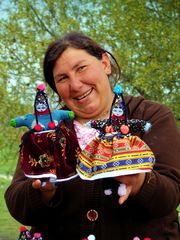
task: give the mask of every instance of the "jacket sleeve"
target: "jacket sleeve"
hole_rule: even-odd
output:
[[[7,189],[5,193],[5,199],[8,209],[10,213],[16,220],[25,225],[30,226],[37,225],[35,224],[41,225],[45,224],[46,220],[52,215],[55,210],[55,206],[48,205],[44,204],[44,203],[41,199],[39,190],[37,190],[33,189],[32,184],[32,179],[26,178],[26,177],[23,172],[20,165],[20,162],[18,162],[14,176],[10,185]],[[59,190],[58,188],[57,193]]]
[[[137,117],[151,122],[152,126],[151,131],[143,136],[143,140],[147,143],[155,155],[156,161],[154,168],[152,172],[146,174],[145,182],[139,194],[133,198],[134,200],[148,211],[148,213],[156,217],[164,216],[176,209],[180,201],[180,133],[176,126],[176,122],[173,115],[169,109],[164,105],[156,103],[149,101],[144,101],[141,105],[140,110]]]

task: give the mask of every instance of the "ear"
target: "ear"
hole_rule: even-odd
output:
[[[112,70],[111,71],[111,66],[110,59],[107,53],[103,53],[102,58],[102,60],[101,60],[106,74],[109,75],[111,74]]]

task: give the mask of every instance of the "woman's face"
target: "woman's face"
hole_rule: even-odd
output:
[[[70,110],[74,111],[78,120],[84,121],[95,118],[101,118],[105,117],[107,116],[101,116],[109,111],[112,103],[113,95],[108,78],[108,76],[111,72],[111,67],[109,59],[107,54],[103,54],[102,59],[100,60],[84,51],[84,50],[72,48],[67,48],[63,53],[56,62],[53,70],[53,74],[56,88],[58,92],[65,104]]]

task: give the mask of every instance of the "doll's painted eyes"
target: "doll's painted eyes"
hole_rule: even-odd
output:
[[[47,108],[46,104],[40,103],[39,102],[36,106],[36,110],[39,112],[44,112]]]
[[[113,108],[113,112],[112,110],[113,115],[118,116],[122,116],[123,114],[123,110],[120,108]]]

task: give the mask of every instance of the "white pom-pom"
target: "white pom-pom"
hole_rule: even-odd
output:
[[[112,189],[105,189],[104,192],[105,195],[111,195],[112,193]]]
[[[44,180],[41,184],[42,187],[46,186],[46,184],[47,184]]]
[[[144,131],[147,133],[151,128],[152,127],[151,123],[147,122],[144,127]]]
[[[118,195],[121,196],[125,195],[126,193],[126,185],[122,183],[121,183],[118,188]]]
[[[92,235],[89,235],[87,239],[90,240],[95,240],[96,239],[94,235],[90,234]]]

